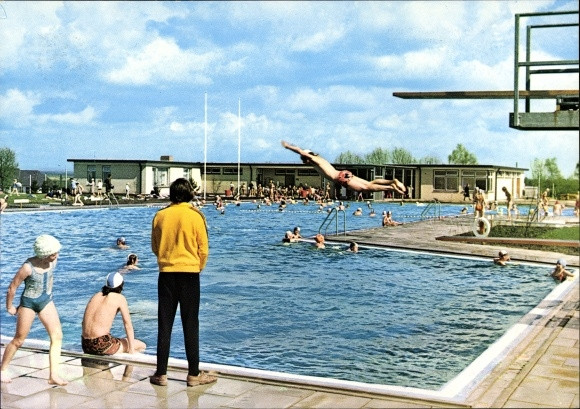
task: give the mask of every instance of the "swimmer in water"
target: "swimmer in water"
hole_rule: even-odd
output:
[[[505,250],[500,250],[497,257],[494,258],[494,263],[498,265],[504,266],[507,265],[507,262],[511,261],[510,257],[507,251]]]
[[[315,242],[314,246],[319,249],[324,249],[325,247],[324,240],[325,240],[323,235],[319,233],[315,236]]]
[[[565,259],[558,259],[556,263],[556,267],[555,268],[551,274],[551,277],[555,279],[557,281],[561,282],[565,281],[568,277],[574,277],[574,274],[573,274],[565,269],[567,264]]]

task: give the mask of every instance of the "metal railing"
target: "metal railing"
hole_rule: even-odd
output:
[[[435,200],[436,201],[429,202],[429,203],[422,212],[420,218],[421,220],[425,220],[430,218],[433,219],[440,219],[441,217],[441,204],[439,201]],[[433,213],[433,216],[429,216],[430,213]]]
[[[578,15],[578,10],[573,11],[542,12],[538,13],[523,13],[515,15],[515,35],[514,58],[514,100],[513,127],[519,127],[521,123],[519,104],[520,94],[520,68],[525,67],[525,91],[531,91],[531,76],[534,74],[558,74],[579,73],[579,59],[565,60],[541,61],[531,61],[532,36],[532,30],[539,29],[550,29],[568,27],[579,27],[579,22],[567,22],[552,24],[542,24],[528,25],[526,31],[526,56],[525,61],[520,61],[520,19],[524,18],[545,17],[568,15]],[[531,99],[529,93],[525,98],[525,113],[531,113]],[[551,67],[547,68],[532,69],[532,67]],[[566,41],[566,39],[559,38],[560,41]],[[577,100],[578,95],[574,96]]]
[[[322,223],[319,229],[319,233],[323,234],[325,237],[328,230],[333,221],[335,224],[335,234],[338,235],[339,233],[339,214],[342,213],[343,217],[343,229],[342,234],[346,235],[346,213],[344,209],[332,208]],[[322,232],[324,228],[324,233]]]

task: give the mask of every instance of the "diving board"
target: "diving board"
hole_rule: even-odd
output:
[[[467,91],[392,92],[394,97],[405,99],[509,99],[513,100],[514,109],[509,115],[509,127],[520,130],[579,130],[579,97],[580,93],[578,89],[561,89],[565,87],[577,87],[575,81],[569,86],[566,81],[550,81],[550,85],[543,85],[548,90],[531,90],[532,75],[576,74],[580,72],[580,61],[576,54],[570,59],[532,61],[532,30],[564,29],[571,30],[576,33],[578,29],[578,10],[515,14],[514,63],[514,85],[513,90]],[[555,99],[554,112],[532,112],[532,101],[540,99]],[[522,20],[531,21],[540,17],[539,24],[530,24],[526,26],[525,49],[525,58],[520,61],[520,49],[523,45],[520,40],[520,24]],[[573,35],[567,37],[561,34],[552,36],[552,41],[559,43],[576,41]],[[520,108],[520,100],[525,100],[525,107]],[[520,87],[520,76],[524,77],[521,82],[526,88]],[[555,23],[546,23],[553,18],[557,19]],[[561,47],[560,43],[555,47]],[[547,45],[543,44],[544,50]]]
[[[514,90],[499,90],[497,91],[438,91],[416,92],[393,92],[393,96],[404,99],[514,99],[515,95]],[[538,99],[555,99],[561,97],[578,97],[580,94],[580,90],[519,90],[519,98],[523,99],[527,98]]]

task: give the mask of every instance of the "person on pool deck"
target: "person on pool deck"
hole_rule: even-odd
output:
[[[1,382],[7,383],[12,381],[7,372],[9,365],[15,354],[24,342],[30,330],[35,317],[37,315],[49,334],[50,339],[49,358],[49,365],[50,371],[48,383],[62,386],[69,383],[58,376],[58,372],[62,343],[62,328],[59,316],[52,297],[53,283],[53,273],[56,266],[61,244],[55,237],[48,235],[40,235],[35,241],[33,246],[35,255],[27,259],[17,272],[9,286],[6,298],[6,306],[8,313],[12,316],[17,316],[16,332],[13,339],[6,346],[2,361],[0,377]],[[19,308],[14,307],[13,302],[17,289],[23,281],[25,283],[25,287],[21,295]]]
[[[487,206],[483,192],[480,188],[476,187],[475,189],[474,202],[475,214],[475,218],[480,218],[484,217],[485,211],[486,206]]]
[[[394,190],[405,196],[406,191],[405,185],[396,179],[391,180],[383,179],[376,179],[371,182],[353,175],[351,171],[345,170],[339,171],[326,160],[317,154],[282,141],[282,146],[287,149],[299,154],[303,163],[313,166],[317,172],[329,179],[341,184],[343,187],[351,189],[358,192],[363,192],[386,191]]]
[[[217,382],[217,377],[199,371],[199,317],[200,295],[200,276],[207,263],[209,252],[209,240],[206,220],[204,214],[190,203],[194,196],[194,188],[186,178],[178,178],[170,184],[170,205],[158,211],[153,218],[151,232],[151,248],[157,259],[159,269],[158,280],[158,326],[157,349],[157,365],[155,373],[149,380],[154,385],[167,386],[167,370],[170,350],[171,334],[178,305],[179,306],[183,330],[185,350],[188,363],[187,387]]]
[[[495,264],[503,266],[507,265],[507,261],[511,261],[510,257],[507,251],[505,250],[500,250],[498,254],[498,257],[495,257],[493,261],[494,261]]]
[[[383,212],[383,219],[382,223],[383,227],[393,226],[397,226],[403,224],[400,222],[394,221],[392,218],[392,212],[390,211],[385,212],[387,213]]]
[[[142,352],[146,347],[146,343],[134,338],[134,331],[126,298],[121,294],[124,284],[123,276],[119,272],[108,274],[105,284],[100,291],[91,298],[85,309],[82,324],[82,333],[81,340],[83,352],[95,355],[112,355],[119,352],[128,353]],[[115,338],[109,333],[118,312],[121,313],[127,338]]]
[[[509,192],[505,186],[503,187],[502,188],[502,192],[503,191],[506,197],[507,205],[507,216],[508,220],[511,219],[511,212],[514,204],[511,193]]]
[[[566,281],[567,277],[574,277],[574,274],[573,274],[565,269],[567,264],[565,259],[558,259],[556,263],[556,267],[555,268],[551,274],[551,277],[560,282]]]

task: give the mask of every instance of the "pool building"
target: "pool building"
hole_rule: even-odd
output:
[[[161,156],[160,160],[86,159],[68,159],[74,166],[73,177],[84,186],[92,180],[103,181],[110,176],[113,182],[113,194],[124,194],[126,184],[132,193],[147,195],[156,189],[162,194],[168,194],[169,186],[173,180],[182,177],[195,181],[209,195],[232,195],[231,186],[243,196],[248,195],[250,187],[267,186],[273,183],[276,187],[285,186],[300,186],[314,188],[324,188],[328,182],[309,165],[297,163],[212,163],[174,161],[172,156]],[[515,199],[524,197],[526,168],[491,165],[411,164],[404,165],[392,164],[379,165],[359,164],[333,164],[338,170],[348,169],[361,178],[369,180],[377,178],[398,179],[410,188],[408,199],[424,201],[459,202],[463,201],[464,188],[468,183],[471,193],[476,186],[484,191],[487,201],[506,200],[501,188],[506,187]],[[354,199],[352,191],[348,191],[340,186],[330,183],[331,197],[338,199]],[[400,199],[400,194],[388,192],[386,197],[381,191],[376,193],[366,193],[364,199],[379,200],[386,198]]]

